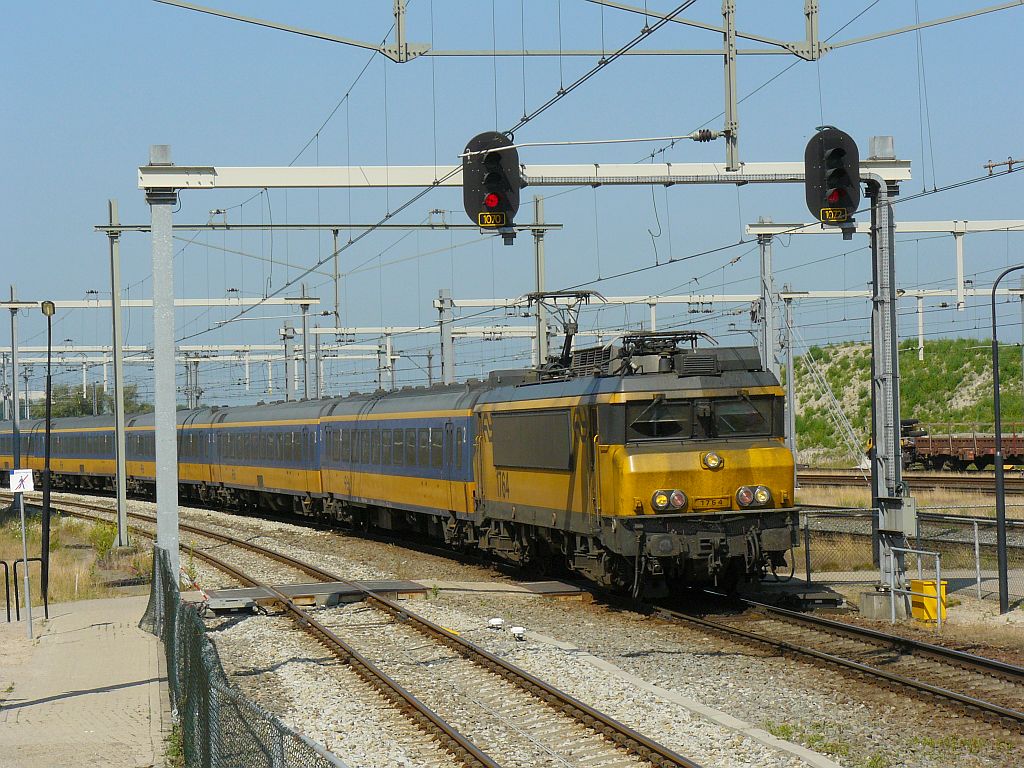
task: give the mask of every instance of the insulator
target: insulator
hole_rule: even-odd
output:
[[[713,131],[709,129],[699,129],[692,135],[694,140],[698,142],[708,142],[714,139]]]

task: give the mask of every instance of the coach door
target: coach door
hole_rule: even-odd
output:
[[[589,503],[587,511],[592,514],[599,515],[601,511],[600,506],[600,486],[598,444],[598,430],[597,407],[592,405],[584,407],[580,405],[580,411],[586,415],[583,421],[583,439],[585,443],[584,453],[587,463],[585,472]]]
[[[455,469],[456,448],[455,443],[455,432],[452,421],[448,420],[444,423],[443,432],[443,445],[442,476],[446,489],[445,493],[448,500],[448,509],[451,511],[455,510],[456,497],[454,480],[458,475]]]

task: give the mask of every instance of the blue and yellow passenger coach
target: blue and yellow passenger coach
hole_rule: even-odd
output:
[[[310,401],[182,411],[178,414],[179,481],[182,498],[248,512],[292,513],[366,528],[426,535],[460,549],[479,549],[539,572],[574,572],[619,589],[654,593],[680,585],[713,584],[728,588],[782,566],[796,542],[792,454],[784,444],[784,392],[752,348],[698,348],[694,333],[626,336],[619,345],[578,351],[569,366],[540,370],[494,371],[486,380]],[[113,420],[103,417],[54,420],[53,486],[65,489],[110,489],[114,472]],[[153,416],[144,414],[127,422],[129,488],[140,496],[153,494]],[[41,420],[23,424],[23,466],[42,469]],[[12,466],[10,425],[0,435],[0,469]]]

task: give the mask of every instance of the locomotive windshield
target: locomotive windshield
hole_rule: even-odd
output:
[[[626,439],[630,441],[656,439],[694,439],[769,436],[783,436],[782,414],[782,401],[772,396],[748,397],[735,397],[692,400],[668,400],[660,397],[652,402],[634,402],[626,404]]]
[[[688,401],[670,401],[660,398],[649,404],[641,403],[627,405],[627,420],[629,431],[644,437],[654,438],[677,437],[690,437],[692,432],[692,403]]]

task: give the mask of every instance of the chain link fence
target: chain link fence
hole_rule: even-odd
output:
[[[181,735],[185,768],[346,768],[345,764],[305,737],[293,731],[246,697],[229,683],[213,644],[206,635],[204,622],[194,607],[181,602],[176,581],[172,576],[166,550],[154,548],[152,589],[146,612],[139,626],[160,638],[164,646],[171,707]]]
[[[992,508],[972,507],[919,507],[917,533],[908,540],[911,548],[941,553],[942,580],[948,581],[948,593],[964,592],[980,599],[998,599],[997,532]],[[794,576],[798,578],[836,584],[875,584],[878,580],[878,567],[873,550],[873,524],[878,511],[869,509],[815,510],[800,513],[801,547],[794,552]],[[1024,601],[1024,519],[1007,519],[1008,587],[1011,601]],[[933,557],[906,555],[906,572],[912,578],[935,579],[935,566]]]

